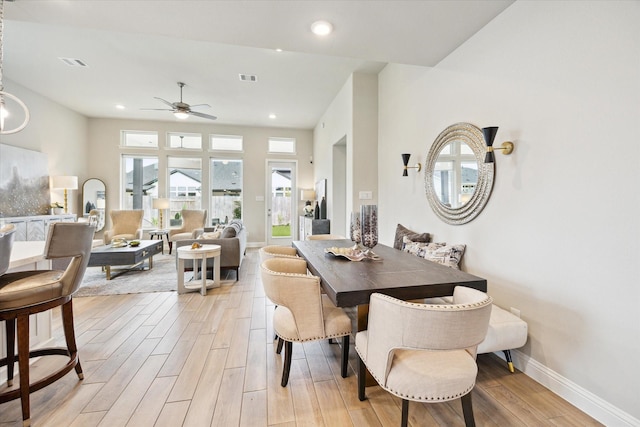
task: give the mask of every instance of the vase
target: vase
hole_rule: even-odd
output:
[[[360,250],[361,236],[360,214],[356,212],[351,212],[350,229],[350,238],[354,243],[353,250]]]
[[[316,219],[320,219],[320,210],[317,200],[316,202],[314,212],[314,218]]]
[[[362,205],[360,210],[361,240],[362,245],[366,247],[365,254],[370,257],[375,257],[376,255],[372,252],[372,248],[376,246],[378,242],[378,228],[377,205]]]
[[[325,197],[323,195],[320,205],[320,219],[327,219],[327,209]]]

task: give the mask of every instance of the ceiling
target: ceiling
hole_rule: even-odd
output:
[[[210,104],[211,108],[197,110],[219,117],[215,123],[310,129],[314,126],[352,72],[378,73],[389,62],[433,67],[509,6],[514,0],[308,1],[112,0],[17,0],[5,3],[4,44],[4,76],[9,79],[88,117],[100,117],[177,121],[169,111],[144,111],[140,108],[165,108],[156,96],[172,102],[179,100],[178,81],[186,82],[182,99],[189,104]],[[320,19],[332,22],[335,32],[320,39],[311,33],[310,24]],[[61,58],[81,59],[88,67],[70,67]],[[239,74],[257,75],[257,82],[240,81]],[[193,116],[188,121],[210,122]],[[125,110],[115,109],[116,104],[125,105]]]

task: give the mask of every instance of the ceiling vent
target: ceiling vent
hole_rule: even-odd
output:
[[[87,67],[88,65],[83,61],[79,59],[59,57],[59,59],[67,65],[69,66],[76,67]]]
[[[239,79],[242,81],[253,82],[257,82],[257,76],[255,75],[243,74],[239,74]]]

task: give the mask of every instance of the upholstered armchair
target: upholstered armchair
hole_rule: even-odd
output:
[[[179,228],[169,230],[169,253],[171,254],[173,243],[176,241],[196,238],[194,232],[198,229],[204,228],[206,224],[207,210],[190,210],[184,209],[181,211],[182,221],[182,226]]]
[[[110,213],[112,224],[112,229],[104,232],[103,237],[105,244],[109,244],[115,238],[123,238],[127,240],[142,239],[143,232],[142,227],[142,222],[144,214],[144,210],[112,210]]]
[[[358,392],[360,400],[365,400],[365,372],[367,368],[383,389],[402,399],[402,426],[407,426],[409,401],[437,403],[461,398],[466,427],[475,425],[472,408],[471,395],[477,377],[476,346],[485,339],[491,313],[492,299],[484,293],[470,288],[459,286],[454,289],[453,304],[435,305],[406,302],[381,294],[373,293],[370,300],[367,331],[357,332],[355,348],[358,354]]]
[[[277,257],[266,259],[261,265],[261,276],[266,296],[276,305],[273,320],[274,333],[285,342],[285,356],[281,386],[286,387],[289,378],[292,356],[293,342],[301,342],[342,337],[342,361],[341,376],[346,379],[349,345],[349,338],[351,331],[351,321],[343,310],[333,305],[326,295],[320,295],[320,278],[307,274],[307,262],[303,259]]]

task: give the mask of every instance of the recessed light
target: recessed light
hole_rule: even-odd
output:
[[[315,34],[319,36],[325,36],[329,34],[333,31],[333,25],[326,21],[321,20],[314,22],[311,26],[311,31]]]
[[[280,48],[276,48],[275,51],[281,53],[279,52],[283,52],[283,49]]]
[[[275,119],[277,118],[276,114],[271,113],[270,115],[269,113],[269,118],[271,119]]]
[[[122,110],[125,109],[125,106],[120,104],[115,105],[115,108],[118,109]]]

